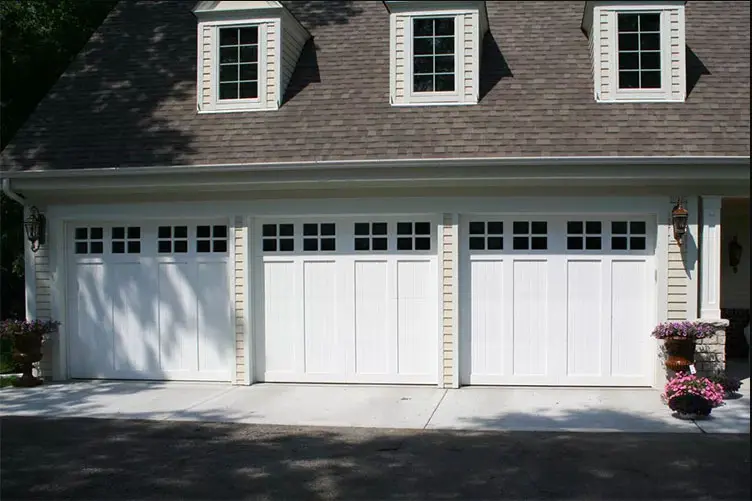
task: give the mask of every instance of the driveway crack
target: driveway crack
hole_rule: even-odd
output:
[[[424,431],[430,423],[439,407],[443,401],[448,391],[448,389],[444,389],[444,392],[441,397],[439,401],[434,408],[431,414],[423,427]]]

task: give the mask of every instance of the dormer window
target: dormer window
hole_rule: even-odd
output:
[[[656,13],[618,13],[618,38],[617,42],[619,82],[619,89],[659,89],[661,85],[661,45],[660,14]]]
[[[258,99],[259,95],[259,73],[258,69],[259,63],[259,39],[258,34],[259,30],[257,26],[239,27],[219,28],[219,59],[218,72],[219,100]]]
[[[412,69],[413,93],[454,92],[456,88],[456,68],[455,31],[456,17],[442,17],[440,18],[414,18],[412,25],[412,58],[413,64]]]

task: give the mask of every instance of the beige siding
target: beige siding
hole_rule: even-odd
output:
[[[200,100],[199,109],[203,109],[211,104],[212,95],[211,94],[211,79],[213,62],[212,41],[212,28],[209,26],[203,26],[201,39],[202,43],[201,74],[201,88],[199,98]]]
[[[45,320],[50,320],[52,315],[51,300],[51,288],[52,284],[50,267],[49,252],[49,245],[44,245],[34,255],[34,260],[35,286],[36,294],[35,298],[36,304],[36,319]],[[41,377],[48,379],[52,379],[52,374],[54,354],[54,348],[56,341],[53,335],[50,342],[44,345],[43,357],[39,365],[39,370]]]
[[[680,31],[680,13],[677,9],[669,11],[670,51],[671,64],[670,69],[671,73],[670,84],[671,98],[680,100],[684,99],[684,85],[682,81],[682,69],[684,58],[684,46]]]
[[[266,24],[266,99],[268,107],[275,107],[274,105],[277,101],[276,95],[277,93],[277,63],[276,56],[277,50],[276,39],[278,31],[279,22],[271,22]]]
[[[405,18],[399,15],[395,20],[395,67],[394,69],[395,73],[394,77],[395,81],[395,91],[394,102],[404,102],[405,92],[406,68],[405,63],[406,59],[405,34]]]
[[[245,349],[245,318],[244,314],[245,304],[245,269],[246,243],[247,229],[241,216],[235,218],[234,270],[235,272],[234,301],[235,315],[235,338],[236,360],[236,384],[244,384],[246,372]]]
[[[595,18],[598,22],[594,24],[593,30],[599,30],[597,38],[599,42],[598,62],[597,66],[600,77],[600,99],[606,100],[611,98],[612,94],[610,71],[612,55],[612,38],[609,34],[609,16],[608,12],[598,11]]]
[[[474,35],[478,14],[466,14],[461,17],[463,35],[461,49],[463,52],[464,69],[461,73],[461,88],[463,89],[465,101],[477,101],[477,90],[474,82],[474,78],[478,71],[479,63],[474,56],[474,47],[477,43]]]
[[[453,324],[454,316],[453,293],[454,261],[454,230],[452,214],[444,214],[440,257],[441,261],[442,299],[442,375],[443,387],[452,387],[454,368]]]
[[[685,268],[684,259],[685,255],[672,237],[669,238],[668,259],[668,320],[684,320],[688,318],[687,309],[688,278]]]
[[[283,101],[285,92],[295,70],[298,61],[304,46],[307,40],[307,36],[306,32],[296,25],[294,20],[289,20],[285,18],[282,24],[282,53],[280,73],[281,99]]]
[[[588,44],[589,52],[591,60],[591,73],[592,81],[594,86],[594,90],[596,98],[600,97],[599,96],[599,82],[597,76],[596,68],[599,63],[598,59],[595,53],[595,49],[598,45],[597,39],[600,32],[596,30],[592,30],[592,25],[591,30],[588,37]]]

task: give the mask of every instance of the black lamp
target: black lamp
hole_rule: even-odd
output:
[[[684,237],[687,232],[688,220],[688,211],[683,205],[683,199],[679,197],[672,211],[672,223],[674,231],[674,238],[680,246],[683,243]]]
[[[27,237],[31,244],[31,250],[36,253],[45,242],[45,219],[44,215],[40,214],[38,210],[35,206],[32,206],[29,211],[29,216],[24,220],[24,225]]]
[[[738,273],[738,266],[740,262],[743,249],[743,247],[738,243],[737,236],[733,236],[731,240],[728,245],[728,250],[729,264],[733,269],[734,273]]]

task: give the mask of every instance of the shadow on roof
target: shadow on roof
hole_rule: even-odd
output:
[[[479,83],[479,101],[482,101],[487,94],[504,78],[509,78],[514,76],[505,59],[492,33],[488,31],[483,40],[483,44]]]
[[[713,74],[709,70],[689,46],[687,44],[686,49],[686,79],[687,77],[686,86],[687,98],[689,97],[692,91],[703,75],[709,75]]]
[[[348,24],[350,18],[359,15],[364,11],[360,8],[355,6],[353,1],[311,0],[304,1],[285,2],[286,7],[291,11],[306,28],[313,29],[323,26]]]

